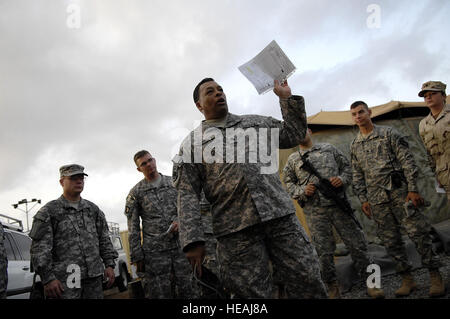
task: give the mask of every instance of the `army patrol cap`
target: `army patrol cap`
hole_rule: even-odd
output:
[[[422,87],[421,91],[418,93],[419,97],[423,97],[425,92],[428,91],[434,91],[443,92],[445,95],[446,84],[443,83],[439,81],[428,81],[423,84]]]
[[[89,176],[85,173],[84,172],[84,167],[80,165],[76,164],[68,164],[70,165],[65,165],[60,167],[60,177],[77,175],[82,174],[86,176]]]

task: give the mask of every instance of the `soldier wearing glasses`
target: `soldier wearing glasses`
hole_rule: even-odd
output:
[[[159,299],[180,298],[184,299],[197,297],[192,285],[190,265],[178,245],[177,196],[177,191],[172,185],[172,179],[159,173],[156,166],[156,161],[148,151],[144,150],[135,153],[134,160],[138,170],[145,176],[131,189],[126,201],[125,215],[127,216],[128,224],[131,262],[135,264],[138,272],[144,273],[143,284],[146,298],[153,299]]]

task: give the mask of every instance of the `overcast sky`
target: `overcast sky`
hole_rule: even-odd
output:
[[[296,71],[288,80],[294,94],[305,96],[308,117],[320,111],[345,110],[352,101],[362,99],[372,106],[395,100],[421,101],[417,95],[422,83],[428,80],[440,80],[449,84],[450,65],[448,33],[450,29],[450,0],[410,1],[379,1],[373,0],[321,1],[169,0],[160,1],[150,0],[0,0],[0,213],[24,219],[26,214],[10,206],[22,199],[40,198],[44,203],[61,196],[58,167],[70,163],[82,164],[89,175],[82,196],[96,203],[105,213],[108,220],[120,223],[121,229],[126,229],[126,219],[123,213],[127,193],[143,176],[136,171],[132,158],[137,150],[148,149],[156,158],[160,173],[171,175],[171,160],[181,141],[202,117],[192,101],[192,90],[203,77],[212,77],[224,87],[231,113],[268,115],[281,119],[277,98],[271,91],[261,96],[237,68],[252,58],[274,39],[296,67]],[[30,219],[42,205],[38,205],[30,213]]]

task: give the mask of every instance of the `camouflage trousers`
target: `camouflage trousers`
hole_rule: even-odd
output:
[[[220,284],[220,277],[219,266],[216,253],[217,247],[217,241],[213,234],[205,233],[204,235],[206,240],[205,243],[205,256],[203,261],[202,266],[211,272],[213,274],[208,276],[203,275],[200,279],[203,283],[203,284],[199,282],[195,277],[194,280],[194,284],[198,290],[200,299],[215,299],[220,298],[216,293],[217,292],[209,287],[218,288],[214,286]],[[215,276],[215,278],[207,278],[212,276]],[[214,281],[212,282],[208,282],[208,279]],[[206,283],[209,286],[205,286]],[[224,298],[223,295],[221,298]]]
[[[240,231],[223,236],[218,237],[217,254],[220,267],[221,280],[229,292],[233,294],[235,298],[273,298],[275,284],[283,284],[288,298],[327,298],[326,289],[320,275],[320,268],[317,254],[307,235],[294,213],[286,216],[246,228]]]
[[[377,235],[381,240],[388,253],[396,261],[396,271],[399,273],[409,271],[411,267],[407,257],[404,243],[402,239],[401,229],[404,229],[409,237],[415,245],[417,251],[421,257],[422,265],[427,268],[439,268],[441,265],[439,258],[432,250],[432,239],[430,234],[431,226],[426,220],[420,209],[414,209],[414,213],[407,216],[404,206],[407,192],[403,187],[389,192],[388,193],[390,200],[389,202],[376,205],[371,205],[373,219],[377,224]]]
[[[336,280],[336,272],[334,260],[334,253],[336,248],[336,244],[332,229],[334,227],[349,251],[356,269],[360,277],[366,274],[367,266],[370,264],[367,252],[367,243],[363,232],[358,227],[354,220],[336,206],[330,206],[324,207],[318,206],[314,206],[306,210],[305,208],[305,214],[312,238],[313,242],[318,254],[321,268],[322,278],[325,283],[329,283]]]
[[[207,268],[211,271],[213,272],[213,274],[219,277],[219,266],[218,264],[216,251],[217,249],[217,241],[213,235],[211,234],[207,234],[205,233],[206,242],[205,243],[205,257],[203,262],[203,266]]]
[[[198,298],[198,293],[192,283],[192,274],[191,267],[187,259],[180,250],[178,248],[160,252],[145,252],[145,274],[143,280],[143,286],[146,299],[189,299]]]
[[[61,299],[103,299],[104,297],[103,288],[102,284],[103,276],[99,276],[97,277],[81,279],[80,288],[71,288],[67,287],[67,283],[66,280],[61,281],[63,286],[64,290],[62,294]]]
[[[8,276],[7,269],[8,261],[6,257],[4,258],[0,258],[0,299],[4,299],[6,298],[6,294],[8,281]]]

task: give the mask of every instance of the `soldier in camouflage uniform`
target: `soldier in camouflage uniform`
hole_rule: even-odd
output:
[[[158,173],[156,166],[156,161],[148,151],[142,150],[133,157],[138,171],[143,173],[144,178],[131,189],[126,201],[125,215],[127,216],[128,225],[131,262],[136,264],[138,272],[144,272],[144,290],[146,298],[153,299],[184,298],[182,299],[196,298],[196,292],[193,288],[190,265],[181,250],[178,243],[178,228],[176,204],[177,192],[172,185],[171,178]],[[141,241],[141,219],[143,241]]]
[[[334,253],[336,245],[332,230],[333,225],[345,244],[349,249],[357,271],[361,277],[365,278],[367,266],[370,264],[367,253],[367,244],[363,233],[356,222],[343,211],[337,207],[334,201],[325,197],[315,186],[319,181],[317,177],[303,168],[302,156],[307,158],[310,163],[315,168],[322,178],[327,178],[336,189],[336,193],[345,201],[345,189],[351,182],[351,170],[349,161],[335,146],[325,143],[313,144],[311,132],[308,128],[306,137],[300,144],[300,150],[290,155],[283,171],[283,180],[291,197],[299,202],[305,213],[314,243],[320,259],[323,280],[327,284],[330,298],[341,298],[336,278],[336,271],[334,263]],[[368,288],[368,295],[375,297],[384,297],[383,292],[376,288]]]
[[[281,85],[276,82],[274,92],[279,96],[284,122],[268,117],[253,115],[240,116],[229,113],[225,95],[220,85],[210,78],[205,78],[194,88],[194,101],[206,120],[183,141],[180,152],[174,159],[173,182],[178,191],[178,213],[180,224],[180,239],[183,250],[193,266],[198,270],[205,253],[204,244],[206,240],[202,226],[200,211],[200,197],[203,189],[206,198],[212,206],[212,222],[214,235],[217,240],[217,257],[219,262],[221,280],[230,293],[239,298],[269,298],[273,296],[274,278],[280,278],[286,286],[287,296],[291,298],[327,298],[326,289],[320,277],[320,268],[317,254],[307,235],[297,219],[292,202],[280,183],[277,161],[274,171],[262,173],[263,160],[254,163],[250,161],[234,162],[234,158],[242,156],[249,160],[255,153],[253,146],[261,150],[267,145],[271,145],[271,151],[277,156],[278,142],[280,148],[290,148],[296,145],[303,139],[306,129],[306,118],[303,98],[299,96],[292,96],[287,81]],[[244,148],[236,150],[236,135],[219,140],[233,129],[243,132],[250,132],[250,128],[259,128],[260,140],[246,143],[244,138]],[[268,129],[271,129],[271,135],[280,132],[273,138],[274,146],[267,136]],[[206,138],[209,132],[219,133],[217,136]],[[217,156],[217,160],[211,161],[210,155]],[[198,149],[202,158],[196,158]],[[217,147],[210,149],[214,142]],[[273,273],[269,270],[272,263]],[[262,137],[268,138],[262,142]]]
[[[430,296],[442,295],[444,286],[438,269],[441,265],[437,255],[432,251],[432,240],[430,236],[431,227],[420,210],[425,202],[419,194],[416,182],[418,170],[406,138],[390,127],[374,125],[371,120],[371,111],[365,102],[357,101],[351,105],[351,114],[360,131],[351,144],[351,161],[353,173],[353,189],[362,204],[362,209],[367,218],[373,218],[377,224],[377,235],[382,241],[388,253],[397,263],[396,270],[403,278],[401,287],[395,292],[396,296],[406,296],[416,289],[416,285],[412,276],[400,230],[402,226],[415,245],[418,252],[422,259],[422,264],[429,269],[431,278]],[[411,201],[414,207],[414,213],[406,213],[405,203]]]
[[[203,299],[227,298],[228,294],[224,290],[223,285],[220,281],[220,272],[218,260],[216,252],[217,248],[217,241],[213,234],[212,223],[211,205],[206,199],[203,191],[201,194],[200,206],[201,218],[205,240],[205,254],[203,262],[202,277],[198,278],[196,275],[194,278],[199,290],[200,296]],[[205,270],[210,273],[205,274]]]
[[[422,85],[422,89],[418,95],[424,98],[426,104],[430,109],[430,114],[422,120],[419,125],[419,132],[427,151],[431,168],[436,175],[439,186],[444,188],[446,192],[448,201],[450,205],[450,105],[446,105],[446,95],[445,91],[446,87],[444,83],[437,81],[428,81]]]
[[[115,277],[114,273],[115,261],[119,254],[113,247],[104,213],[93,203],[80,197],[83,190],[85,174],[84,167],[76,164],[71,164],[60,167],[60,183],[63,188],[63,195],[59,198],[48,203],[40,209],[34,217],[32,228],[29,235],[32,239],[31,251],[31,261],[36,272],[40,277],[44,285],[44,293],[47,298],[80,299],[103,299],[102,274],[108,279],[108,288],[114,283]]]
[[[8,276],[7,271],[8,261],[5,248],[4,245],[5,236],[3,227],[1,223],[0,224],[0,299],[2,299],[6,298],[7,285],[8,281]]]
[[[200,203],[201,216],[204,234],[206,240],[205,245],[205,258],[202,264],[211,271],[214,275],[219,276],[219,266],[216,255],[217,241],[214,236],[212,226],[212,221],[211,206],[205,197],[203,192]]]

